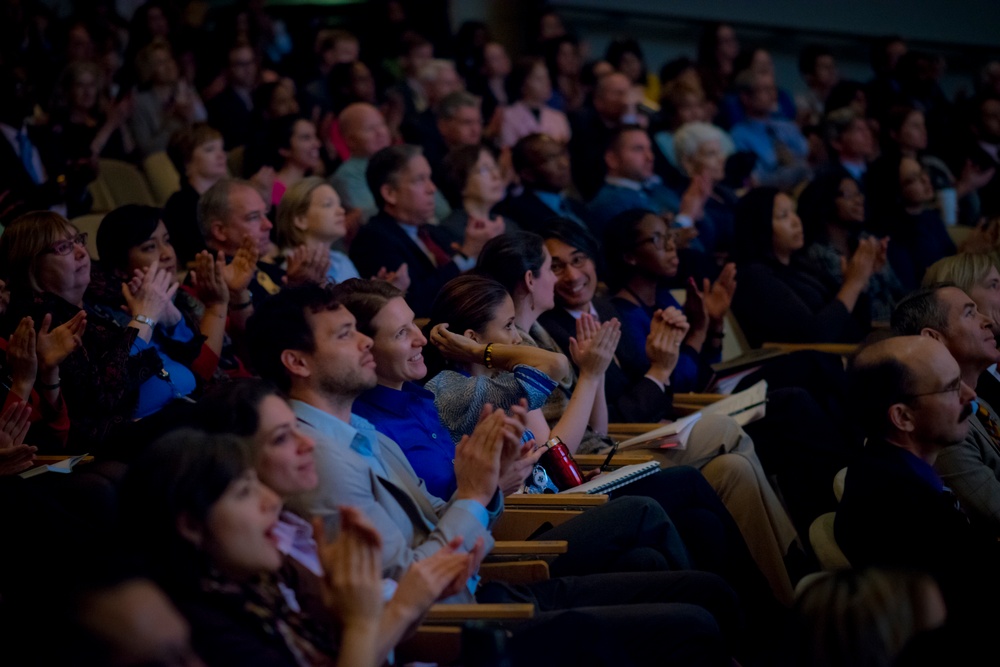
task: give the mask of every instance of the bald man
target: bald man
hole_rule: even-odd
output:
[[[330,183],[337,192],[345,209],[359,210],[362,224],[378,211],[375,202],[364,177],[369,158],[378,151],[390,145],[391,141],[390,131],[380,111],[372,105],[365,103],[354,103],[346,107],[338,117],[340,129],[351,156],[338,167],[330,178]]]
[[[949,617],[963,623],[1000,618],[996,611],[981,611],[984,598],[996,610],[1000,585],[993,573],[1000,555],[997,542],[991,535],[974,528],[952,494],[932,467],[940,453],[961,443],[969,431],[975,393],[964,381],[960,367],[943,343],[928,336],[901,336],[884,340],[862,349],[851,362],[848,376],[868,440],[860,459],[848,469],[843,497],[836,516],[835,531],[837,541],[854,568],[873,566],[914,569],[930,573],[940,585],[947,604]]]
[[[391,134],[382,113],[375,107],[366,103],[354,103],[346,107],[338,117],[339,126],[351,156],[338,167],[328,181],[340,196],[343,207],[359,216],[358,224],[365,224],[378,210],[373,196],[368,187],[365,174],[370,156],[391,145]],[[439,220],[450,214],[450,208],[441,194],[436,192],[434,218]]]

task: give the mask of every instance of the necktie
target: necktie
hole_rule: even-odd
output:
[[[21,161],[27,173],[35,184],[40,184],[40,178],[34,164],[34,147],[26,132],[20,131],[17,134],[18,149],[20,154]]]
[[[573,211],[565,197],[560,197],[560,211],[563,217],[569,219],[578,224],[582,227],[586,228],[584,221],[579,218]]]
[[[441,267],[447,264],[451,259],[450,255],[433,240],[428,224],[419,226],[417,236],[424,245],[429,253],[433,262],[437,267]]]

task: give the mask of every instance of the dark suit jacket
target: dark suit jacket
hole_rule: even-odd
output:
[[[362,228],[351,245],[350,256],[361,276],[369,277],[374,275],[383,267],[393,272],[403,263],[407,264],[411,283],[407,296],[407,302],[418,318],[428,316],[434,297],[446,282],[460,274],[460,268],[453,262],[438,268],[407,234],[394,219],[380,211]],[[452,238],[445,230],[432,226],[430,230],[434,241],[448,252]]]
[[[252,114],[252,108],[228,85],[223,91],[206,103],[209,121],[211,125],[222,133],[226,150],[244,145],[249,138]]]
[[[542,234],[546,228],[546,223],[553,218],[560,217],[561,213],[555,212],[538,197],[533,189],[526,188],[522,194],[516,197],[506,199],[497,205],[497,212],[515,221],[523,230]],[[581,202],[567,196],[565,200],[573,214],[586,224],[588,231],[592,228],[592,222],[590,214],[586,206]]]
[[[604,161],[604,153],[614,129],[607,126],[592,107],[588,106],[569,116],[572,134],[569,147],[571,156],[573,180],[582,197],[588,201],[596,195],[604,180],[606,173],[606,165]]]
[[[976,389],[977,395],[983,399],[990,405],[1000,405],[1000,381],[988,371],[984,371],[979,377]]]
[[[633,383],[628,378],[616,361],[610,364],[605,374],[605,393],[611,422],[656,422],[670,417],[672,405],[672,390],[668,386],[664,392],[654,381],[644,377]],[[539,323],[563,350],[569,350],[569,337],[575,335],[576,321],[564,308],[558,307],[543,314],[539,319]],[[614,306],[607,300],[595,298],[593,302],[599,318],[602,322],[618,316]]]
[[[38,151],[48,179],[39,185],[32,180],[11,143],[0,135],[0,217],[0,223],[8,223],[19,215],[31,210],[47,209],[56,204],[66,204],[69,218],[86,213],[90,207],[90,197],[87,186],[96,174],[89,167],[81,166],[70,169],[52,134],[44,128],[28,127],[28,136]],[[57,182],[60,175],[66,176],[64,185]]]
[[[914,569],[927,572],[936,579],[944,595],[950,620],[967,615],[986,600],[995,601],[1000,590],[995,573],[998,551],[996,541],[973,528],[965,514],[957,507],[952,494],[944,492],[939,478],[927,464],[905,450],[881,440],[869,439],[858,461],[849,468],[835,523],[835,538],[854,568],[876,566]],[[996,605],[991,604],[993,619],[997,617]]]

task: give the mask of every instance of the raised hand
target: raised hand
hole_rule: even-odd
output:
[[[0,416],[0,475],[8,475],[17,474],[31,467],[37,448],[23,443],[25,437],[30,426],[29,420],[31,412],[30,405],[25,401],[18,401],[8,406]]]
[[[577,321],[577,337],[570,337],[570,353],[574,361],[579,368],[581,376],[588,374],[597,377],[603,376],[613,359],[621,336],[621,326],[616,317],[599,325],[589,313],[584,313]]]
[[[504,442],[505,416],[501,411],[494,411],[478,423],[471,435],[464,436],[456,447],[454,464],[457,484],[456,497],[460,499],[472,499],[487,507],[498,488],[500,460]]]
[[[406,292],[411,284],[411,280],[408,273],[408,267],[407,263],[403,263],[393,272],[388,271],[385,267],[381,267],[376,275],[371,279],[383,280],[390,283],[401,291]]]
[[[859,240],[858,246],[851,258],[847,263],[844,278],[845,283],[855,281],[863,287],[867,285],[875,270],[877,257],[880,253],[881,242],[877,238],[870,237]]]
[[[651,329],[646,341],[646,352],[651,364],[650,373],[665,384],[669,384],[669,377],[676,366],[679,356],[681,344],[688,332],[689,326],[683,313],[672,307],[661,311],[656,311],[652,320]]]
[[[209,251],[201,251],[195,256],[194,265],[190,272],[190,278],[198,299],[208,307],[218,305],[223,307],[228,305],[230,298],[230,291],[226,281],[225,270],[225,255],[220,251],[215,258]]]
[[[474,556],[460,551],[463,541],[461,537],[457,537],[430,557],[418,561],[411,565],[399,581],[399,584],[389,604],[398,607],[406,617],[415,621],[421,617],[431,605],[440,600],[460,592],[474,572],[469,571]]]
[[[23,317],[9,339],[6,354],[8,362],[11,368],[11,391],[24,400],[29,399],[38,374],[38,360],[36,352],[36,336],[33,319],[29,317]]]
[[[693,297],[708,319],[717,321],[722,319],[730,308],[736,288],[736,268],[734,263],[727,263],[714,283],[705,278],[699,291],[694,279],[690,278],[687,286],[688,300],[685,304],[685,311],[691,321],[688,305]],[[696,327],[692,321],[692,329]]]
[[[82,338],[87,326],[86,312],[82,309],[68,321],[50,331],[52,320],[51,314],[45,314],[38,332],[36,347],[39,366],[42,371],[50,371],[56,368],[71,354],[83,345]]]
[[[244,240],[234,256],[232,261],[227,264],[223,261],[223,277],[229,290],[230,294],[238,294],[248,289],[251,281],[256,274],[259,257],[259,250],[254,240],[248,237]]]
[[[464,237],[462,244],[453,243],[451,248],[470,258],[477,258],[485,244],[490,240],[504,233],[505,229],[505,224],[502,217],[498,215],[493,220],[487,220],[470,217],[466,225]]]
[[[311,248],[301,245],[290,252],[287,256],[287,268],[284,280],[288,286],[310,283],[321,285],[326,284],[330,263],[329,251],[321,247]]]
[[[326,539],[322,519],[314,518],[313,527],[320,562],[324,573],[321,582],[321,591],[324,605],[336,614],[345,627],[379,622],[383,608],[382,589],[381,539],[378,533],[358,510],[352,507],[340,507],[339,511],[341,528],[337,538],[331,542]]]
[[[453,333],[449,331],[447,323],[440,323],[432,328],[429,339],[447,359],[458,362],[469,363],[483,363],[483,345],[463,335]]]
[[[163,322],[169,326],[177,321],[169,321],[176,311],[172,303],[173,298],[179,286],[174,275],[167,271],[159,268],[159,262],[155,261],[144,269],[142,280],[139,284],[137,291],[133,294],[128,284],[123,283],[122,292],[129,313],[134,316],[140,314],[150,318],[157,322]],[[179,318],[179,311],[175,314]]]

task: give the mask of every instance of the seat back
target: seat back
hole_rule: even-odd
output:
[[[156,205],[161,207],[165,205],[170,196],[180,189],[180,176],[165,151],[159,151],[147,157],[143,162],[143,170],[151,188],[152,195],[156,201]]]
[[[851,567],[850,563],[837,543],[834,535],[835,512],[828,512],[817,517],[809,527],[809,540],[815,554],[822,568],[826,570],[847,569]]]
[[[94,212],[107,212],[123,205],[130,204],[137,204],[151,206],[156,206],[156,202],[144,175],[137,167],[126,162],[110,159],[100,158],[99,163],[99,169],[98,176],[91,188],[92,193],[100,194],[102,199],[100,207],[95,196]],[[106,195],[110,201],[103,201]]]

